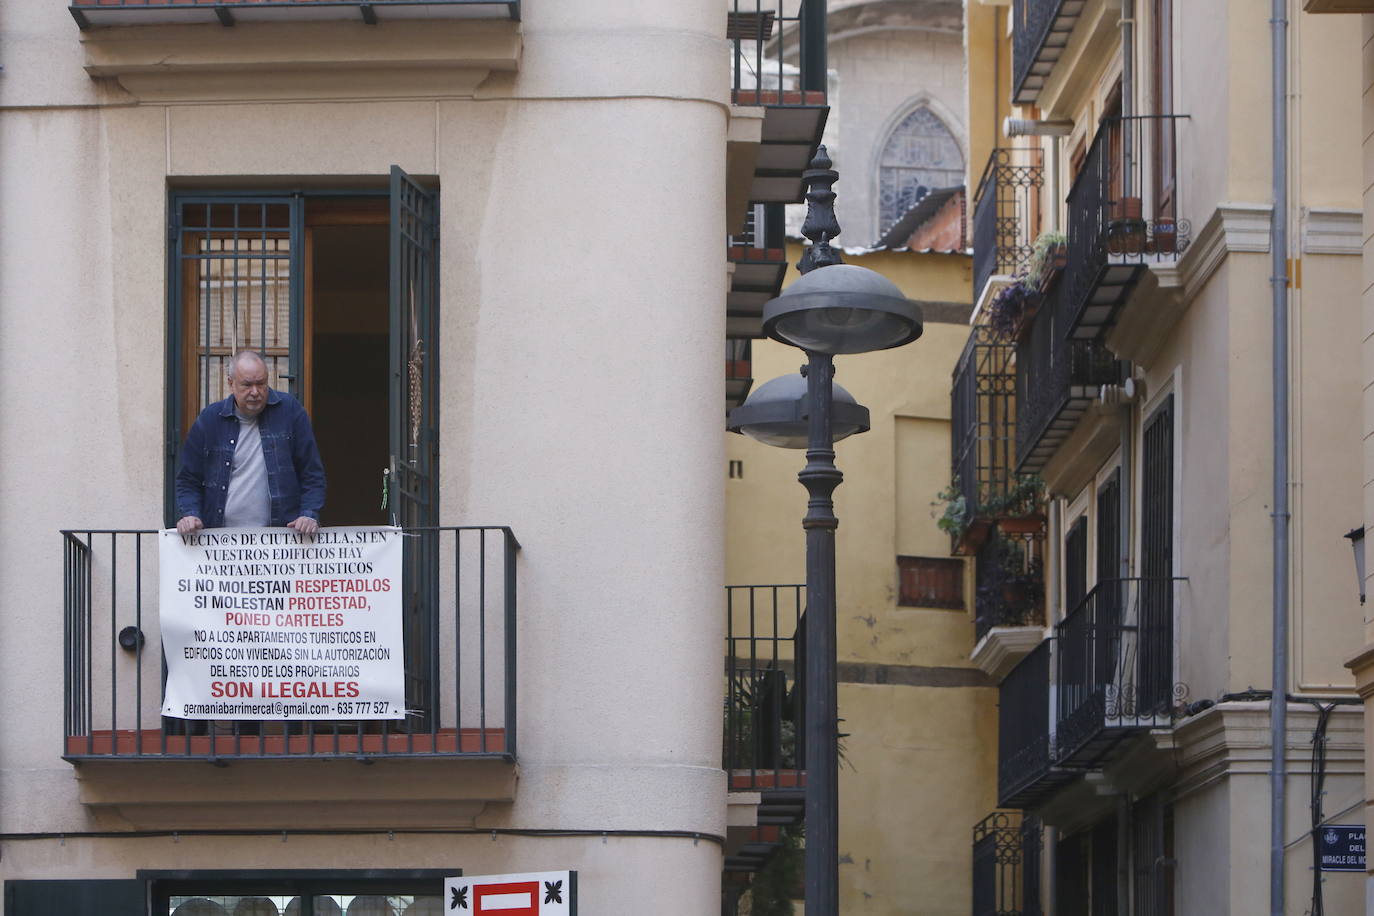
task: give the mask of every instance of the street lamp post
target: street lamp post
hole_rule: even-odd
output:
[[[920,337],[923,328],[920,310],[890,281],[871,270],[846,264],[830,241],[841,232],[833,211],[833,185],[838,177],[822,145],[806,173],[808,211],[802,232],[812,243],[797,266],[803,276],[763,307],[764,333],[806,352],[806,465],[797,476],[808,492],[808,510],[802,522],[806,533],[806,589],[804,686],[805,824],[805,900],[807,916],[838,916],[838,747],[835,537],[838,520],[833,511],[833,492],[843,479],[834,462],[834,420],[840,411],[843,435],[868,428],[866,409],[857,421],[852,398],[835,401],[833,356],[899,347]],[[750,412],[762,409],[753,396],[731,414],[730,428],[758,437],[761,423],[749,424]],[[754,394],[763,395],[775,382],[769,382]],[[795,437],[791,442],[773,442],[796,447]]]

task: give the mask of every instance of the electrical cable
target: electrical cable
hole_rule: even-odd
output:
[[[553,838],[617,837],[622,838],[668,838],[710,842],[724,848],[726,838],[715,834],[683,830],[614,829],[505,828],[497,827],[472,827],[468,828],[292,828],[288,830],[274,829],[174,829],[114,831],[60,831],[17,833],[0,833],[0,842],[15,841],[89,839],[128,839],[206,837],[365,836],[424,835],[463,836],[507,836]]]

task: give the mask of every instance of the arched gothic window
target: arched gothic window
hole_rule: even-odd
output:
[[[879,166],[879,209],[880,231],[887,231],[921,196],[920,187],[930,190],[960,185],[964,180],[964,161],[959,145],[945,123],[926,106],[920,106],[908,114],[893,128],[884,145]]]

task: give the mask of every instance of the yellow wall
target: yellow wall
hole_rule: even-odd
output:
[[[836,491],[839,661],[867,664],[865,679],[889,678],[889,684],[841,682],[839,696],[847,763],[841,767],[841,912],[888,913],[903,911],[898,901],[919,900],[921,914],[965,914],[969,908],[971,827],[995,806],[996,692],[968,660],[975,639],[971,611],[898,607],[896,556],[905,549],[924,556],[948,557],[949,541],[936,527],[935,494],[947,484],[950,475],[949,420],[951,374],[968,334],[967,324],[927,321],[922,339],[904,348],[837,359],[836,381],[871,410],[872,430],[837,444],[837,464],[847,479]],[[743,462],[743,477],[727,481],[727,583],[734,585],[804,581],[804,490],[795,477],[805,463],[804,451],[773,448],[729,434],[726,457]],[[968,256],[884,252],[845,260],[883,273],[913,299],[966,304],[972,296]],[[795,371],[804,360],[800,351],[769,341],[754,342],[755,384]],[[948,679],[989,686],[929,686]],[[792,245],[788,259],[795,264],[801,250]]]

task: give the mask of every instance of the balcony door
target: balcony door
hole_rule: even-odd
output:
[[[436,386],[434,341],[437,317],[437,196],[395,169],[389,193],[173,194],[170,216],[169,286],[171,291],[167,441],[169,497],[179,446],[202,407],[229,396],[225,378],[234,351],[252,348],[267,357],[270,385],[294,395],[309,410],[328,474],[328,494],[322,520],[326,524],[435,524]]]

